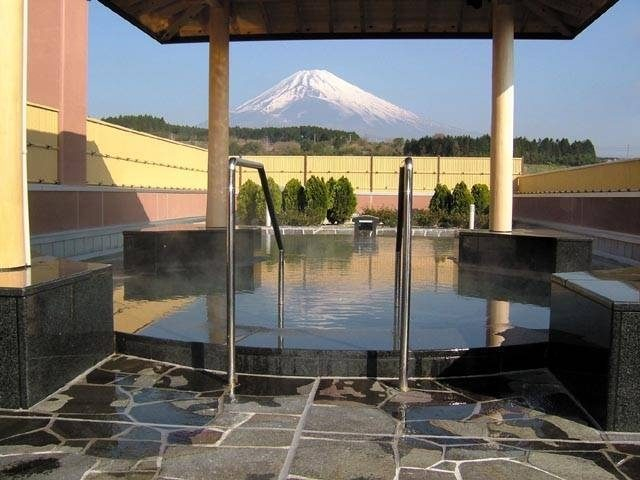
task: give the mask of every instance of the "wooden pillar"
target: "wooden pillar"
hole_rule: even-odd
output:
[[[513,74],[514,22],[512,4],[503,0],[493,0],[493,45],[491,155],[490,190],[491,199],[490,220],[490,230],[498,232],[510,232],[512,228],[513,178],[514,84]]]
[[[0,269],[11,269],[24,267],[30,265],[30,257],[27,190],[26,153],[26,30],[27,9],[26,0],[0,1],[0,175],[2,184],[0,188],[0,223],[2,230],[0,237]]]
[[[209,86],[208,145],[208,174],[206,224],[206,228],[216,228],[225,227],[227,222],[227,207],[226,203],[229,178],[228,165],[229,143],[229,0],[211,1],[209,20],[209,34],[210,38],[209,53]]]

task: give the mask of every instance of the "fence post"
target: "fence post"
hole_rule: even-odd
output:
[[[441,159],[440,155],[438,155],[437,160],[437,179],[436,184],[440,184],[441,168]]]
[[[369,173],[370,173],[369,185],[369,189],[370,195],[373,191],[374,177],[373,165],[374,161],[373,156],[372,154],[370,157]]]
[[[470,204],[469,215],[469,229],[473,230],[475,225],[475,204],[471,203],[473,204]]]
[[[308,164],[307,161],[307,155],[304,155],[303,172],[303,184],[306,185],[307,179]]]

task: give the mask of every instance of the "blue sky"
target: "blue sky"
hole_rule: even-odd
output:
[[[479,133],[488,132],[490,124],[491,42],[483,40],[453,40],[355,41],[240,42],[231,44],[231,107],[241,104],[299,69],[326,69],[348,81],[385,99],[435,121]],[[626,156],[628,144],[631,156],[640,156],[640,0],[622,0],[573,41],[517,41],[515,52],[516,98],[516,135],[540,137],[592,138],[600,155]],[[97,2],[89,3],[89,115],[97,117],[134,113],[147,113],[165,117],[168,121],[184,124],[199,124],[207,119],[208,46],[204,44],[161,45]]]

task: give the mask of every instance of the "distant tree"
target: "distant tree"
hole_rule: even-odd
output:
[[[257,212],[257,200],[260,188],[256,183],[251,180],[248,180],[243,183],[239,190],[237,198],[237,215],[241,223],[252,225],[260,222]]]
[[[451,193],[449,189],[446,185],[442,184],[437,184],[435,188],[433,197],[431,198],[429,206],[429,210],[433,212],[443,213],[447,213],[451,211],[452,197]]]
[[[296,211],[300,212],[304,210],[305,202],[305,197],[304,188],[298,179],[293,178],[288,181],[283,190],[282,197],[282,207],[285,212],[291,212]]]
[[[488,186],[484,184],[476,184],[472,186],[471,193],[476,210],[477,214],[484,214],[488,213],[489,209],[490,198],[490,194]]]
[[[474,200],[474,199],[465,182],[461,180],[455,187],[452,193],[451,213],[461,215],[468,215],[470,207]]]
[[[333,200],[332,205],[328,210],[326,215],[329,222],[333,224],[341,224],[350,219],[356,209],[357,201],[353,188],[350,181],[346,177],[342,176],[333,186]]]
[[[327,208],[329,201],[329,197],[324,180],[313,175],[307,180],[305,187],[305,193],[306,205],[304,210],[306,215],[313,224],[321,224],[325,218],[327,213]]]
[[[268,186],[274,205],[274,209],[277,217],[280,217],[282,213],[282,209],[283,197],[280,188],[272,177],[268,177]],[[266,218],[267,211],[266,200],[261,187],[256,198],[256,215],[260,222],[262,224]]]
[[[337,183],[337,181],[332,177],[330,177],[326,184],[328,196],[328,207],[329,211],[333,206],[334,204],[335,194],[335,190]]]

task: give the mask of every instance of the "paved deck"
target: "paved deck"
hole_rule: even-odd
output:
[[[595,480],[640,478],[640,434],[615,434],[600,431],[547,370],[537,370],[492,376],[414,380],[410,393],[399,393],[393,380],[371,379],[299,378],[240,376],[236,402],[229,402],[223,375],[124,356],[114,356],[28,411],[0,410],[0,479],[83,479],[175,480],[220,479],[327,479],[472,480],[476,479]]]

